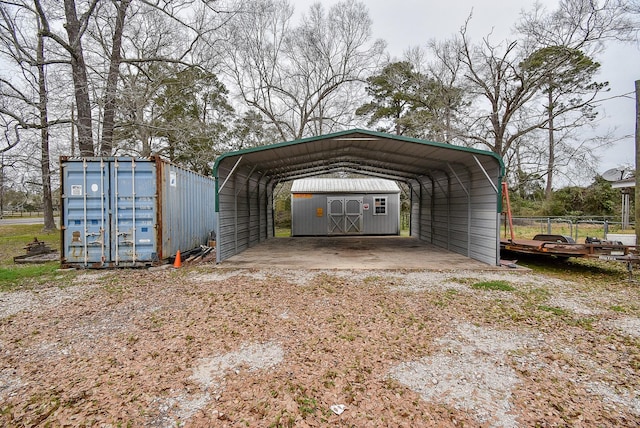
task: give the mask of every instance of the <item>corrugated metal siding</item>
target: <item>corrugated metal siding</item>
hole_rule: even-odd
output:
[[[268,238],[273,236],[273,214],[271,206],[272,194],[269,183],[258,173],[248,167],[238,166],[226,183],[222,179],[217,186],[225,185],[218,193],[219,205],[226,208],[219,211],[218,221],[219,223],[217,256],[219,261],[224,260]],[[220,177],[228,177],[234,165],[223,164],[219,168],[218,173]]]
[[[499,215],[496,204],[498,199],[496,190],[500,188],[500,184],[496,178],[493,182],[494,188],[491,184],[483,172],[477,171],[472,175],[471,189],[471,206],[472,210],[471,215],[472,220],[470,229],[471,239],[469,250],[469,257],[490,264],[495,264],[499,256]],[[490,177],[499,177],[499,172],[495,165],[488,163],[481,164],[486,170]]]
[[[499,249],[499,242],[496,236],[497,221],[496,192],[484,174],[478,171],[472,174],[465,168],[455,168],[456,177],[452,174],[433,172],[431,177],[424,177],[419,181],[412,181],[412,235],[435,245],[489,264],[495,264]],[[499,172],[493,165],[485,165],[490,176],[499,177]],[[499,186],[496,179],[493,185]]]
[[[173,255],[179,250],[186,251],[206,243],[210,232],[215,230],[217,217],[215,211],[215,183],[213,179],[192,172],[157,158],[104,157],[100,158],[61,158],[62,208],[61,216],[63,249],[62,264],[75,267],[122,267],[148,265]]]
[[[468,227],[469,201],[463,187],[466,173],[462,170],[455,173],[462,182],[462,186],[456,179],[441,171],[433,171],[430,177],[422,177],[415,185],[414,194],[420,195],[413,200],[412,213],[416,218],[412,220],[412,235],[424,241],[460,254],[467,255],[468,251],[469,231]]]
[[[327,203],[327,195],[316,194],[308,198],[296,198],[296,194],[292,196],[291,205],[292,236],[323,236],[328,234]],[[319,207],[322,211],[322,217],[316,214]]]
[[[77,159],[71,160],[61,159],[61,232],[62,248],[61,261],[76,266],[102,266],[107,259],[111,259],[111,231],[109,213],[111,203],[110,178],[111,174],[109,164],[102,160],[98,163]]]
[[[157,183],[158,168],[161,168],[162,163],[140,161],[130,158],[116,158],[105,163],[109,166],[110,174],[111,190],[110,195],[111,203],[109,208],[112,219],[111,224],[111,257],[108,262],[119,266],[159,260],[162,254],[162,238],[157,235],[157,226],[161,210],[156,206],[158,194]]]
[[[303,197],[297,197],[293,193],[291,203],[292,225],[292,236],[324,236],[329,234],[328,198],[340,198],[349,199],[362,198],[363,204],[370,207],[362,210],[362,235],[398,235],[400,231],[400,198],[398,193],[388,194],[379,193],[371,194],[331,193],[333,194],[316,194]],[[376,197],[387,197],[387,215],[374,215],[374,201]],[[322,210],[320,216],[318,209]]]
[[[157,162],[161,171],[160,194],[162,198],[162,258],[170,257],[178,251],[186,251],[207,243],[208,238],[211,232],[215,232],[217,224],[217,215],[215,211],[215,181],[210,177],[206,177],[168,162]]]
[[[364,233],[372,235],[400,235],[400,194],[390,194],[386,195],[378,194],[365,195],[365,203],[370,203],[370,209],[364,211]],[[374,198],[379,196],[387,198],[387,215],[373,215],[375,209],[374,204]]]
[[[236,181],[234,177],[230,175],[233,165],[220,165],[219,172],[219,176],[229,179],[218,184],[218,186],[225,186],[218,189],[218,205],[225,208],[218,211],[217,255],[218,259],[223,260],[237,253],[235,243],[236,243],[237,223],[237,212],[235,192],[236,192]]]

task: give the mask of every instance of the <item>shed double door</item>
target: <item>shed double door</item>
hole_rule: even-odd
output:
[[[327,197],[328,229],[328,235],[339,235],[362,234],[363,228],[363,197]]]

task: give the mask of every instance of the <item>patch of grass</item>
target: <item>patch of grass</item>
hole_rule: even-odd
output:
[[[473,283],[475,279],[471,278],[464,278],[454,277],[450,279],[452,282],[456,282],[465,285],[469,285]]]
[[[305,417],[315,414],[318,408],[317,402],[315,398],[306,396],[300,396],[295,398],[298,405],[298,409],[304,418]]]
[[[290,228],[286,228],[276,227],[275,232],[275,236],[276,238],[281,237],[291,237],[291,230]]]
[[[563,260],[540,256],[530,255],[518,255],[518,264],[531,269],[536,273],[545,275],[570,281],[577,281],[587,285],[591,288],[599,285],[608,287],[614,282],[628,282],[629,274],[625,263],[604,261],[596,259],[580,258],[571,258]]]
[[[368,276],[363,279],[364,284],[369,285],[373,285],[379,283],[383,278],[380,276],[374,275],[372,276]]]
[[[0,266],[0,291],[10,291],[21,285],[24,285],[33,282],[35,279],[37,283],[42,283],[46,281],[55,279],[60,274],[57,272],[59,265],[56,261],[51,263],[29,265],[18,265],[11,267],[4,267]]]
[[[58,262],[53,262],[41,264],[32,264],[16,265],[13,261],[13,257],[26,254],[25,247],[36,238],[40,241],[45,242],[47,246],[53,249],[58,249],[60,245],[60,231],[46,233],[42,232],[42,225],[24,225],[0,225],[0,291],[9,291],[20,285],[27,285],[34,282],[39,283],[53,280],[60,274],[56,272],[60,266]],[[62,275],[63,279],[68,276]]]
[[[543,305],[539,305],[538,309],[551,313],[562,318],[568,325],[582,328],[589,331],[593,330],[593,325],[596,321],[596,319],[592,317],[586,317],[574,318],[571,313],[567,310],[562,308]]]
[[[44,241],[51,249],[58,249],[60,246],[60,231],[55,231],[48,233],[42,232],[43,225],[0,225],[0,265],[13,265],[13,257],[25,254],[24,247],[36,238],[40,241]]]
[[[25,404],[25,408],[29,407],[29,408],[34,409],[33,415],[31,420],[27,421],[26,426],[50,426],[50,423],[45,423],[47,420],[55,411],[59,409],[62,403],[59,392],[55,389],[44,392],[35,394],[28,399]]]
[[[484,281],[472,284],[471,287],[475,289],[491,290],[504,291],[513,291],[516,289],[510,285],[508,281],[502,280],[495,280],[491,281]]]
[[[578,327],[580,327],[586,330],[591,331],[593,330],[593,325],[596,321],[596,319],[589,317],[585,318],[580,318],[570,321],[569,324]]]
[[[453,301],[458,295],[459,293],[457,290],[453,289],[447,289],[440,297],[440,298],[434,301],[433,304],[438,307],[443,308],[449,305],[449,303]]]
[[[323,378],[324,378],[323,383],[324,387],[328,389],[331,388],[335,387],[335,380],[338,375],[338,373],[332,370],[328,370],[324,375]]]
[[[329,294],[336,294],[340,289],[344,287],[345,283],[341,278],[331,275],[323,273],[316,276],[313,281],[313,286],[318,290],[322,290]]]
[[[548,306],[545,305],[541,305],[537,308],[546,312],[549,312],[555,315],[560,316],[564,316],[568,315],[568,311],[566,310],[561,308]]]
[[[284,410],[276,417],[276,420],[268,426],[270,428],[281,428],[279,427],[287,428],[291,428],[295,426],[295,422],[296,420],[295,415],[290,414],[288,411]]]
[[[542,304],[548,300],[552,293],[548,289],[532,286],[532,288],[527,289],[526,287],[519,292],[519,294],[523,301],[523,307],[530,309],[539,309],[538,306]]]

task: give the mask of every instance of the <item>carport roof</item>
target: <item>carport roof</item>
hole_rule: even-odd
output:
[[[236,167],[250,165],[253,172],[271,180],[284,181],[319,175],[336,171],[354,172],[377,177],[406,181],[427,175],[434,170],[449,170],[448,164],[455,164],[473,167],[481,166],[481,160],[488,161],[495,166],[495,161],[500,167],[500,176],[504,175],[504,166],[501,158],[492,152],[359,129],[355,129],[325,135],[247,149],[224,154],[216,160],[213,173],[217,179],[221,164],[233,165],[230,175]]]

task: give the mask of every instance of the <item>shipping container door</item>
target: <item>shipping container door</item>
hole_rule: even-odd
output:
[[[129,266],[138,263],[152,262],[157,260],[155,227],[156,221],[156,165],[152,162],[138,162],[133,158],[116,158],[111,165],[112,190],[111,203],[111,209],[112,215],[111,228],[113,235],[111,242],[111,251],[115,265]]]
[[[110,240],[109,221],[109,166],[107,162],[88,162],[84,160],[64,163],[63,176],[63,202],[64,227],[63,231],[64,251],[67,262],[86,266],[95,265],[101,265],[110,257],[108,244]]]

